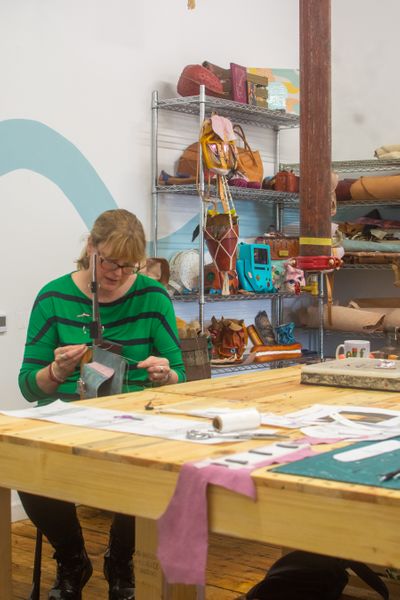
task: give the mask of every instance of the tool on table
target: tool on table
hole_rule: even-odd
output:
[[[399,479],[400,477],[400,468],[397,469],[381,475],[378,479],[382,482],[387,481],[394,479]]]
[[[90,336],[93,340],[92,349],[87,352],[84,357],[81,364],[81,376],[78,382],[78,389],[81,399],[84,399],[121,393],[127,364],[126,360],[121,356],[122,352],[122,345],[103,339],[103,328],[101,324],[98,296],[97,269],[97,254],[95,253],[92,258],[92,279],[91,283],[92,303],[92,308],[93,314],[90,326]]]
[[[238,440],[265,439],[273,438],[278,439],[287,439],[288,436],[280,434],[268,432],[269,431],[249,432],[236,432],[222,433],[215,431],[207,430],[191,429],[186,432],[187,439],[198,440],[213,439],[215,438],[231,440],[231,439]]]

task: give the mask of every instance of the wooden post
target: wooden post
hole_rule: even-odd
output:
[[[331,127],[331,54],[330,49],[331,37],[330,0],[300,0],[300,89],[301,97],[300,120],[300,256],[331,256],[331,251]]]
[[[4,488],[0,488],[0,595],[3,600],[12,600],[12,590],[11,575],[12,571],[11,566],[11,494],[9,489]]]
[[[157,533],[156,522],[148,519],[136,517],[136,541],[135,562],[136,600],[203,600],[204,596],[204,589],[201,587],[178,584],[171,585],[167,584],[165,580],[156,556],[157,542]]]

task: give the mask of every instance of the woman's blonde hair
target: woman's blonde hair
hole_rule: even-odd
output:
[[[103,212],[96,220],[90,233],[88,241],[83,250],[77,262],[78,270],[89,269],[89,258],[86,245],[90,242],[96,247],[102,244],[107,245],[107,250],[112,258],[118,259],[122,258],[133,264],[139,264],[144,261],[146,254],[146,240],[142,224],[134,214],[124,209],[114,209]]]

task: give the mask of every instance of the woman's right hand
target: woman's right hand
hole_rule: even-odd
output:
[[[61,379],[65,379],[73,373],[88,349],[87,344],[80,344],[78,345],[70,345],[58,347],[54,350],[54,355],[53,370],[55,371],[55,375]]]

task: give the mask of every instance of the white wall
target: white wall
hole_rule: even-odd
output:
[[[400,5],[398,0],[332,0],[332,147],[334,160],[373,158],[373,151],[381,145],[399,143],[400,139],[400,129],[398,115],[398,98],[400,85],[397,74],[398,36],[398,23],[400,16]]]

